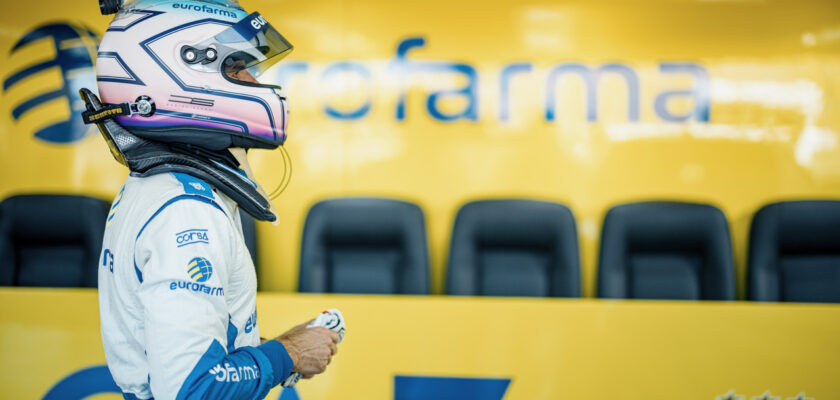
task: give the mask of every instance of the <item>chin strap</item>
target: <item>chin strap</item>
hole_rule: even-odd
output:
[[[95,123],[111,149],[112,154],[118,162],[127,166],[133,175],[144,177],[167,172],[182,172],[203,180],[220,190],[256,219],[266,221],[276,221],[276,216],[272,211],[271,202],[260,193],[256,184],[245,176],[236,168],[235,159],[226,149],[223,153],[205,151],[191,146],[180,146],[161,143],[137,137],[127,129],[116,122],[113,118],[124,111],[124,106],[130,109],[134,106],[128,103],[117,105],[103,105],[95,94],[86,89],[80,89],[80,95],[86,104],[86,123]]]

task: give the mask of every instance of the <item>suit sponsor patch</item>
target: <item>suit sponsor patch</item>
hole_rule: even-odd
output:
[[[208,229],[190,229],[175,234],[175,240],[177,247],[183,247],[192,244],[201,243],[208,244],[209,242]]]

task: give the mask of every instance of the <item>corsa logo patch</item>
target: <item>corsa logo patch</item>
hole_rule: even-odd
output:
[[[205,282],[211,278],[213,270],[210,261],[204,258],[200,257],[194,257],[188,264],[188,273],[190,277],[194,282],[201,283]]]
[[[208,229],[191,229],[189,230],[183,231],[175,234],[175,239],[177,247],[183,247],[191,244],[200,243],[209,244]]]

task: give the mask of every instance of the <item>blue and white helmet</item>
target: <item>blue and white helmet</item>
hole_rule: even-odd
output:
[[[150,113],[118,116],[117,121],[138,136],[159,141],[191,144],[212,150],[219,150],[231,147],[274,149],[285,141],[289,115],[286,99],[279,86],[260,84],[254,79],[290,52],[293,46],[257,12],[249,14],[233,0],[130,0],[120,7],[101,41],[96,66],[99,95],[105,103],[116,104],[146,99],[154,104],[154,111]]]

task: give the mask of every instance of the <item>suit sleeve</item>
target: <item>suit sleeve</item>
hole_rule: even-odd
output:
[[[238,234],[219,206],[210,199],[180,195],[162,207],[146,224],[138,235],[135,248],[135,266],[140,282],[139,297],[144,309],[144,331],[151,389],[156,399],[196,399],[201,398],[260,399],[292,372],[292,361],[282,344],[274,339],[256,347],[247,346],[234,349],[236,328],[231,322],[225,299],[235,240]]]

